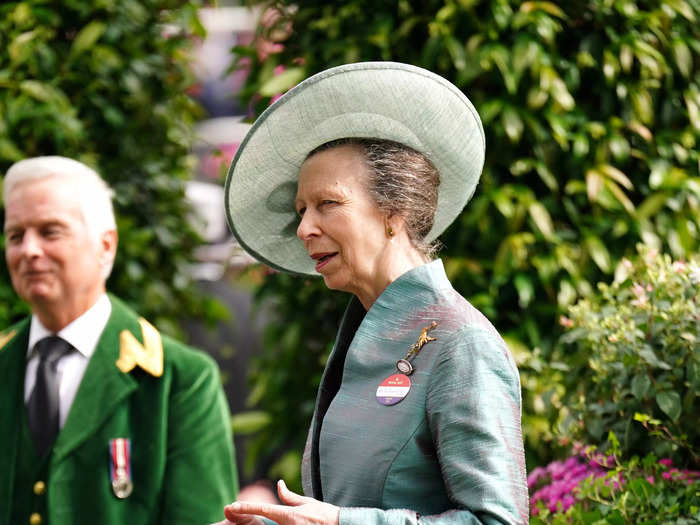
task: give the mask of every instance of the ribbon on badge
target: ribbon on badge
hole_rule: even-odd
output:
[[[133,492],[133,484],[131,476],[131,443],[129,438],[116,438],[109,441],[110,463],[110,477],[113,491],[116,497],[120,499],[125,499]]]

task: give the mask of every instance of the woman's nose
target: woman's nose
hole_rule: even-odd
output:
[[[308,239],[313,235],[318,233],[318,229],[313,218],[313,212],[307,210],[301,217],[300,222],[297,228],[297,236],[300,240],[304,241]]]

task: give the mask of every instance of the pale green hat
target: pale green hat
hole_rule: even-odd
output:
[[[316,275],[313,261],[296,235],[299,220],[294,207],[299,169],[310,151],[329,141],[350,137],[386,139],[404,144],[426,155],[439,171],[441,180],[433,228],[425,239],[429,242],[438,237],[459,214],[474,192],[483,167],[485,151],[484,133],[478,113],[464,94],[447,80],[427,70],[406,64],[390,62],[364,62],[338,66],[316,74],[297,85],[275,102],[256,120],[238,149],[228,172],[225,188],[225,207],[229,226],[242,247],[255,258],[275,269],[298,274]]]

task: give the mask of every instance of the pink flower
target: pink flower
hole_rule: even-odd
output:
[[[527,484],[529,488],[534,487],[538,481],[546,476],[546,470],[542,467],[537,467],[531,471],[527,477]]]
[[[665,467],[671,467],[672,465],[672,460],[669,458],[663,458],[658,460],[658,463]]]
[[[672,270],[678,273],[681,273],[685,271],[687,267],[686,263],[682,261],[674,261],[672,264]]]
[[[649,286],[645,287],[634,281],[632,288],[632,292],[637,298],[630,303],[637,306],[644,306],[648,301],[648,297],[645,291],[651,291],[651,288]]]
[[[574,324],[573,320],[563,315],[561,315],[559,319],[559,324],[565,328],[569,328],[573,326]]]

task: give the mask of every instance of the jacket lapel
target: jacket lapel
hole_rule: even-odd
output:
[[[14,336],[10,339],[4,341],[4,345],[0,349],[0,384],[4,393],[0,396],[0,444],[0,473],[0,523],[9,523],[10,504],[13,499],[14,476],[24,407],[24,383],[29,327],[28,319],[2,334],[7,336],[14,331]]]
[[[86,440],[107,420],[120,405],[137,387],[137,382],[131,375],[122,373],[116,365],[119,354],[120,332],[127,328],[141,341],[140,329],[135,317],[131,315],[121,304],[110,297],[112,304],[112,312],[94,353],[90,360],[63,428],[59,434],[53,452],[52,463],[55,465]]]
[[[323,420],[331,402],[339,390],[342,379],[346,354],[357,330],[365,316],[366,312],[358,299],[354,295],[347,307],[340,325],[337,337],[321,380],[317,397],[315,410],[310,429],[310,478],[313,496],[323,502],[323,493],[321,483],[319,445],[320,432]]]

